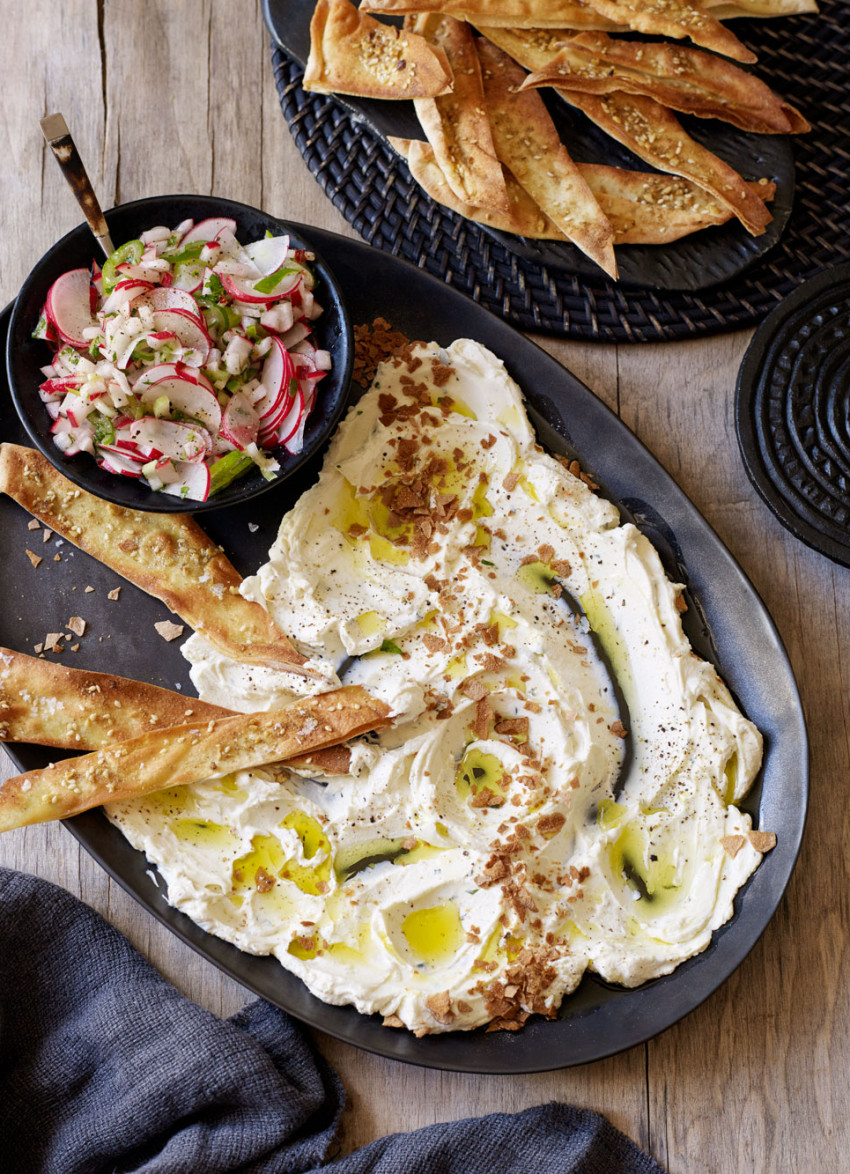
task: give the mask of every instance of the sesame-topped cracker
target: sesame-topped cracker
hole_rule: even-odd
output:
[[[357,735],[388,725],[390,708],[358,686],[349,686],[295,702],[275,711],[192,722],[150,731],[79,757],[75,757],[9,779],[0,790],[0,831],[49,820],[65,818],[104,803],[142,796],[167,787],[176,787],[236,771],[247,770],[337,744]]]
[[[527,29],[536,34],[542,34],[549,29],[572,29],[576,28],[609,29],[619,27],[614,22],[602,16],[584,0],[362,0],[362,7],[368,11],[385,14],[437,13],[468,21],[480,29],[491,26]]]
[[[533,91],[518,92],[525,78],[524,70],[498,47],[485,40],[478,40],[477,47],[483,78],[485,104],[490,122],[497,156],[538,205],[567,237],[611,276],[617,276],[613,247],[613,234],[610,224],[563,143],[542,98]]]
[[[422,14],[405,18],[405,27],[423,36],[429,44],[444,51],[454,77],[454,87],[451,94],[435,98],[421,98],[414,101],[416,114],[449,186],[460,201],[507,211],[509,204],[504,176],[494,148],[490,124],[485,110],[482,77],[473,33],[469,25],[450,16]]]
[[[524,83],[523,88],[551,86],[597,94],[619,91],[651,97],[672,109],[700,117],[716,117],[751,133],[803,133],[811,129],[806,119],[752,73],[742,70],[731,62],[690,47],[660,42],[622,41],[600,33],[586,33],[570,38],[555,49],[551,60],[544,68],[534,70]]]
[[[239,661],[314,675],[302,656],[260,605],[239,595],[242,578],[221,550],[189,516],[140,512],[111,504],[73,485],[37,451],[4,442],[0,447],[0,488],[55,532],[161,601],[225,654]]]
[[[356,8],[349,0],[318,0],[310,25],[311,46],[303,83],[304,90],[323,93],[340,93],[376,99],[396,99],[433,97],[450,92],[452,87],[452,73],[442,49],[430,46],[420,35],[384,24]]]
[[[734,169],[688,135],[674,114],[652,98],[618,92],[596,95],[558,89],[558,93],[569,103],[585,113],[598,126],[646,162],[663,172],[684,177],[707,192],[735,215],[753,236],[762,235],[772,218],[764,202]]]

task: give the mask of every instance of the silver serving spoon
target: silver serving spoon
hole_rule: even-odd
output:
[[[107,224],[92,185],[62,114],[56,113],[42,119],[40,125],[47,144],[53,153],[84,214],[86,221],[107,258],[114,250]]]

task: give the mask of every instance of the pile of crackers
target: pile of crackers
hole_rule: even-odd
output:
[[[721,120],[754,134],[797,134],[811,129],[803,115],[737,62],[753,63],[756,57],[721,20],[737,16],[776,16],[818,11],[813,0],[362,0],[358,9],[348,0],[318,0],[311,23],[311,50],[304,81],[305,90],[362,97],[413,100],[425,140],[390,139],[427,195],[471,220],[531,239],[570,240],[612,277],[616,277],[615,244],[664,244],[735,216],[754,237],[766,231],[776,184],[764,177],[749,181],[687,134],[674,112]],[[573,161],[538,90],[548,87],[656,171],[641,171]],[[403,27],[383,22],[370,14],[404,16]]]

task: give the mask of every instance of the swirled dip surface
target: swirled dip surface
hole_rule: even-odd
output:
[[[267,563],[244,587],[311,656],[392,704],[401,715],[395,726],[353,747],[344,774],[239,775],[113,807],[110,815],[160,869],[171,901],[206,929],[253,953],[273,953],[322,999],[382,1014],[419,1032],[521,1024],[531,1012],[551,1014],[589,967],[608,980],[633,985],[667,972],[708,944],[712,932],[732,915],[733,896],[761,858],[747,838],[750,818],[735,807],[759,770],[762,738],[740,713],[712,666],[696,657],[681,629],[678,596],[650,543],[579,477],[536,445],[518,390],[495,355],[464,339],[444,351],[434,345],[382,365],[372,388],[349,414],[330,448],[321,477],[284,519]],[[194,635],[186,647],[199,693],[206,700],[249,711],[277,706],[305,685],[291,676],[235,664]]]

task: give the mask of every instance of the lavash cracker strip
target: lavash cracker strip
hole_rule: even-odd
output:
[[[454,88],[451,94],[433,98],[414,98],[416,114],[450,188],[462,203],[508,211],[508,198],[500,163],[496,157],[490,125],[485,106],[480,64],[471,27],[466,23],[447,16],[420,15],[405,18],[405,26],[425,38],[428,43],[444,51],[454,77]]]
[[[524,88],[556,87],[560,89],[601,95],[616,91],[649,97],[674,110],[704,118],[718,118],[750,133],[778,134],[805,133],[811,127],[802,115],[753,74],[741,69],[729,61],[693,48],[664,42],[641,42],[617,40],[601,33],[586,33],[571,38],[555,49],[548,64],[536,70],[524,81]],[[499,29],[485,34],[500,45]]]
[[[361,0],[361,9],[385,15],[403,15],[421,13],[431,13],[450,16],[476,25],[480,22],[500,26],[533,28],[564,27],[600,30],[622,30],[622,26],[604,17],[586,0]]]
[[[525,77],[523,70],[506,54],[486,39],[478,39],[476,46],[481,61],[485,100],[497,156],[562,232],[609,275],[616,278],[617,271],[611,227],[575,163],[570,157],[540,96],[533,91],[517,92]]]
[[[13,777],[0,788],[0,831],[52,820],[66,818],[107,802],[124,800],[242,770],[247,770],[330,747],[388,724],[391,710],[360,687],[351,686],[297,701],[275,711],[216,719],[205,724],[196,722],[155,730],[102,749]]]
[[[441,49],[431,47],[421,36],[380,22],[354,7],[348,0],[318,0],[310,24],[310,51],[303,83],[304,90],[322,93],[338,93],[378,99],[401,99],[436,96],[450,92],[452,87],[452,72]]]
[[[597,125],[643,160],[664,172],[685,177],[714,196],[730,209],[752,235],[762,235],[772,218],[763,200],[759,198],[736,171],[689,136],[673,113],[651,98],[614,92],[599,96],[556,89],[565,101],[581,110]]]
[[[68,541],[162,602],[226,655],[238,661],[313,676],[317,674],[260,605],[239,595],[242,578],[227,558],[189,515],[135,511],[107,502],[70,483],[40,452],[5,442],[0,445],[0,490]]]
[[[615,244],[664,244],[708,227],[725,223],[733,217],[731,211],[712,196],[682,177],[632,171],[597,164],[579,164],[579,169],[612,226]],[[566,237],[505,168],[505,176],[509,200],[508,213],[467,205],[458,200],[446,182],[430,144],[417,141],[390,138],[390,143],[406,160],[414,178],[431,198],[460,215],[499,230],[534,239],[566,241]],[[765,200],[774,198],[775,183],[749,184],[750,188]]]
[[[0,741],[38,744],[67,750],[88,751],[100,749],[154,730],[192,722],[205,722],[235,715],[232,711],[183,694],[124,677],[67,667],[58,663],[0,647]],[[337,774],[348,773],[349,750],[343,745],[289,759],[288,767]]]

